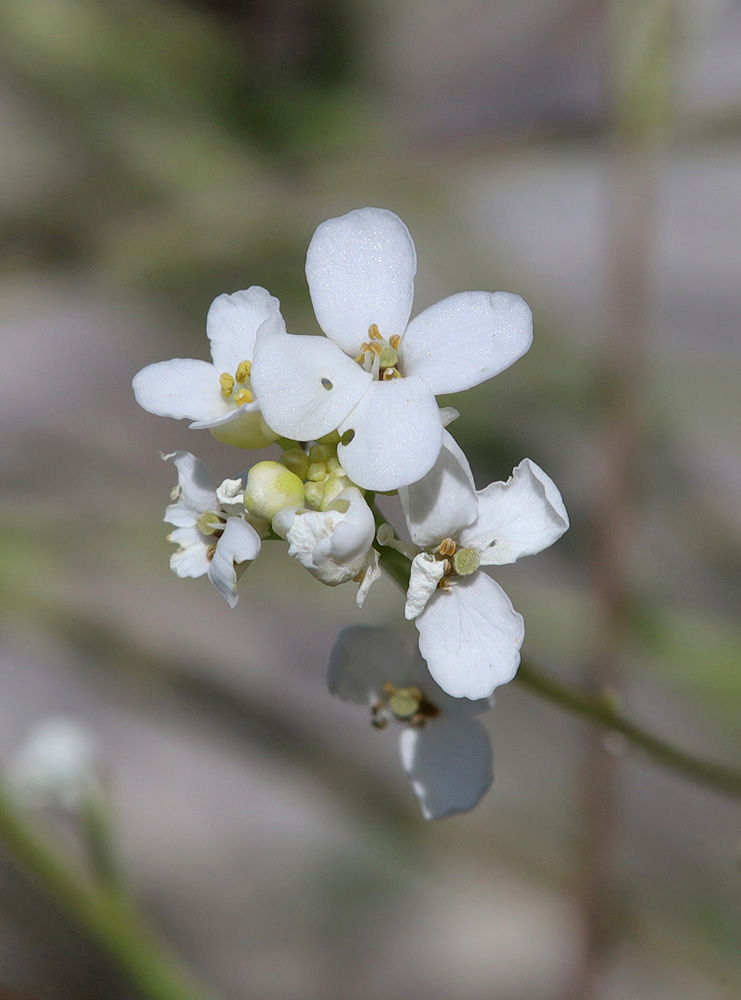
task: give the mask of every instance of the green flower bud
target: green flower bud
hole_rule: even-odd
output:
[[[309,459],[305,452],[299,446],[294,446],[283,452],[280,460],[282,464],[302,480],[306,479],[309,466]]]
[[[271,461],[259,462],[249,470],[244,495],[245,507],[251,514],[271,520],[279,510],[285,507],[299,507],[304,505],[304,488],[301,479],[279,462]]]

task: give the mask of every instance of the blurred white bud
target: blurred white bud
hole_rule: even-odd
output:
[[[90,731],[75,721],[60,717],[45,720],[33,728],[10,762],[8,773],[9,780],[19,796],[29,805],[38,808],[53,807],[72,812],[78,811],[85,799],[98,792],[100,785],[100,751],[98,743]]]

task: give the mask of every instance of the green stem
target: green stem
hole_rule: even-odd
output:
[[[119,892],[92,885],[35,830],[4,789],[0,785],[0,840],[10,856],[44,891],[64,913],[70,916],[128,978],[146,1000],[215,1000],[214,996],[195,983],[188,974],[157,940],[152,930],[148,928],[130,901]]]
[[[606,730],[621,734],[631,745],[640,750],[649,758],[683,776],[734,798],[741,799],[741,770],[701,758],[676,746],[630,720],[619,712],[608,696],[587,694],[541,670],[531,663],[522,661],[515,680],[528,690],[570,712],[581,717]],[[410,563],[400,552],[383,546],[380,552],[381,565],[402,589],[407,590]],[[378,525],[386,520],[373,504],[374,515]]]

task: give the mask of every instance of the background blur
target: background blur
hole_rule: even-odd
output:
[[[537,339],[516,366],[462,398],[456,431],[482,484],[505,477],[526,454],[544,467],[562,490],[574,527],[553,550],[496,574],[527,622],[526,654],[561,676],[622,687],[626,712],[690,749],[733,762],[741,750],[740,548],[741,66],[741,4],[736,0],[624,3],[622,28],[596,0],[273,1],[13,0],[0,8],[1,499],[0,751],[6,761],[36,721],[64,713],[91,726],[106,749],[126,864],[146,908],[193,969],[228,998],[327,1000],[423,997],[427,1000],[724,1000],[741,995],[739,806],[635,757],[547,703],[511,684],[489,718],[497,777],[488,798],[470,815],[426,825],[398,762],[396,732],[372,732],[366,714],[327,695],[323,672],[336,631],[348,623],[398,621],[402,597],[386,579],[373,589],[361,615],[348,588],[330,592],[271,546],[244,578],[234,613],[205,581],[179,581],[170,573],[162,514],[175,478],[158,453],[193,449],[223,478],[250,462],[209,437],[136,409],[129,382],[139,367],[174,356],[208,357],[203,320],[214,295],[261,283],[280,299],[291,331],[316,329],[302,272],[306,246],[319,221],[367,204],[391,208],[408,223],[420,256],[415,312],[457,290],[519,291],[534,309]],[[29,997],[78,1000],[130,997],[129,988],[0,853],[0,983]],[[600,583],[622,558],[615,643]],[[628,92],[609,70],[628,65]]]

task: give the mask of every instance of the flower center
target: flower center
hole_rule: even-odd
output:
[[[248,359],[239,362],[234,375],[224,372],[220,374],[219,379],[222,396],[237,406],[252,402],[254,398],[250,381],[251,363]]]
[[[479,551],[471,547],[459,547],[453,538],[446,538],[440,544],[433,554],[436,559],[445,561],[445,573],[438,583],[439,589],[448,590],[456,578],[471,575],[479,568],[481,560]]]
[[[225,518],[220,514],[214,511],[206,511],[201,514],[196,523],[196,525],[201,534],[208,536],[213,535],[219,538],[223,533],[225,522]]]
[[[383,696],[371,709],[371,724],[377,729],[384,729],[392,721],[409,724],[418,727],[424,726],[426,722],[439,714],[439,709],[425,698],[420,688],[415,686],[397,687],[388,681],[383,684]]]
[[[371,372],[377,380],[388,380],[403,377],[399,367],[398,348],[402,338],[399,334],[392,335],[387,341],[381,334],[377,325],[373,322],[368,329],[368,341],[361,344],[361,352],[355,359],[365,370]]]

